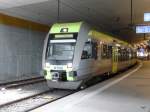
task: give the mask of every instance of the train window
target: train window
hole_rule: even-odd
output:
[[[102,50],[102,54],[101,54],[103,59],[108,59],[112,57],[112,46],[111,46],[104,44],[103,45]]]
[[[136,52],[132,50],[132,59],[136,58]]]
[[[92,58],[97,59],[97,55],[98,45],[95,41],[93,44],[92,42]]]
[[[126,52],[124,48],[119,48],[118,51],[118,56],[119,54],[118,59],[120,61],[125,61],[126,59]]]
[[[127,59],[126,60],[127,56],[126,49],[124,49],[123,52],[123,61],[126,61]]]
[[[107,56],[107,45],[103,44],[102,49],[102,57],[104,60]]]
[[[129,60],[132,59],[132,50],[130,49],[128,50],[129,56]]]
[[[47,52],[47,57],[45,58],[52,60],[72,60],[73,58],[75,46],[75,43],[52,43],[48,45]]]
[[[88,42],[89,43],[86,43],[83,49],[83,50],[82,54],[81,59],[87,59],[92,58],[92,44]]]
[[[122,61],[122,52],[120,51],[122,51],[120,47],[118,49],[118,61]]]
[[[47,50],[46,57],[49,57],[52,51],[50,47],[48,47]],[[50,43],[47,44],[50,45]]]
[[[108,58],[112,58],[112,46],[108,46]]]
[[[129,60],[133,58],[133,54],[131,49],[122,48],[118,50],[118,54],[121,55],[119,57],[119,61],[125,61]]]
[[[128,49],[125,49],[125,61],[129,60],[129,53]]]

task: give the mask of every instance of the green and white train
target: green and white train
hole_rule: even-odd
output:
[[[105,33],[94,30],[87,24],[83,22],[76,22],[74,23],[57,23],[52,26],[45,40],[44,44],[42,64],[44,73],[44,76],[47,81],[48,85],[50,88],[73,89],[77,89],[83,86],[88,81],[94,77],[99,76],[106,74],[110,75],[115,73],[128,67],[136,63],[136,51],[129,44],[114,37]]]

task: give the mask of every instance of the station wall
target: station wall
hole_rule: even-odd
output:
[[[21,75],[34,74],[39,74],[41,69],[41,62],[42,56],[41,58],[42,51],[43,41],[45,34],[45,33],[34,31],[18,28],[13,27],[4,25],[0,25],[0,66],[0,79],[3,79],[13,77],[13,75],[17,76]]]
[[[8,79],[22,76],[26,76],[30,75],[34,76],[36,75],[40,75],[41,68],[42,64],[42,57],[43,43],[47,32],[40,31],[34,30],[28,28],[18,27],[12,25],[2,24],[0,22],[0,80],[6,80]]]

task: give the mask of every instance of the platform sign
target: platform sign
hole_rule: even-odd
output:
[[[150,33],[150,26],[136,26],[136,33]]]
[[[144,13],[144,21],[146,22],[150,21],[150,13]]]

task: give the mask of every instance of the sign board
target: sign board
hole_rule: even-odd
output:
[[[150,26],[136,26],[136,33],[150,33]]]
[[[144,21],[146,22],[150,21],[150,13],[144,13]]]

